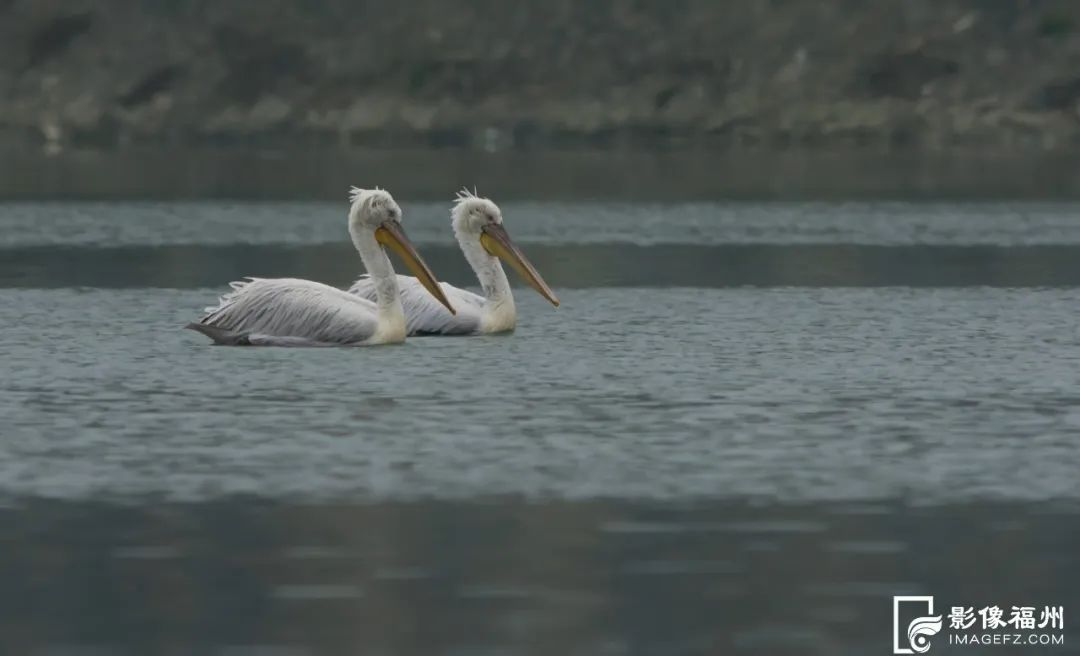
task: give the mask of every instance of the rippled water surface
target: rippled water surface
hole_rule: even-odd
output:
[[[1055,202],[1033,203],[906,203],[896,202],[720,203],[518,202],[500,203],[508,224],[519,239],[543,243],[707,244],[720,245],[737,243],[974,244],[1006,245],[1080,243],[1080,224],[1077,203]],[[0,247],[39,245],[82,245],[111,246],[197,244],[313,244],[342,241],[345,237],[344,194],[341,203],[233,202],[5,203]],[[444,203],[403,202],[406,222],[413,239],[432,242],[448,242],[450,201]]]
[[[682,206],[523,203],[504,206],[507,226],[559,292],[564,305],[555,310],[526,288],[518,291],[520,324],[513,336],[412,340],[398,347],[323,350],[215,348],[182,327],[239,275],[299,275],[346,285],[360,266],[343,241],[343,207],[317,204],[0,204],[0,643],[0,654],[862,654],[890,652],[892,594],[934,594],[942,605],[1066,605],[1066,644],[1045,653],[1077,653],[1068,613],[1080,608],[1080,332],[1080,205],[739,204]],[[444,207],[404,203],[408,230],[444,280],[473,284],[447,233]],[[983,653],[938,643],[932,653]]]
[[[523,324],[513,336],[413,340],[399,347],[335,350],[210,348],[198,334],[178,329],[215,295],[215,289],[5,290],[0,295],[0,348],[7,354],[2,413],[8,426],[0,446],[0,489],[13,493],[80,498],[90,495],[151,494],[190,500],[244,492],[282,499],[460,497],[500,493],[563,498],[617,497],[685,498],[747,495],[781,500],[903,498],[918,503],[956,498],[1080,498],[1080,394],[1080,347],[1076,327],[1079,290],[935,289],[596,289],[566,290],[557,312],[531,296],[522,299]]]

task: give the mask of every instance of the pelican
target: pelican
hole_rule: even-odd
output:
[[[293,278],[275,279],[250,278],[229,284],[234,290],[221,298],[217,306],[206,309],[207,315],[187,327],[209,336],[215,343],[231,345],[309,346],[369,345],[402,342],[406,336],[406,320],[399,294],[398,281],[384,247],[393,249],[417,276],[420,285],[431,293],[451,317],[455,311],[429,269],[406,236],[401,225],[401,209],[389,193],[380,189],[366,190],[353,187],[350,194],[351,205],[348,217],[348,228],[352,241],[373,281],[374,302],[317,282]]]
[[[451,224],[460,248],[479,279],[483,296],[440,282],[442,290],[458,312],[453,313],[433,302],[421,287],[424,282],[408,276],[397,276],[406,317],[408,334],[469,335],[512,331],[516,324],[516,310],[510,286],[499,259],[503,259],[513,267],[530,286],[556,307],[560,301],[518,247],[514,245],[504,227],[500,209],[494,202],[463,189],[457,194],[451,214]],[[369,301],[378,294],[379,281],[371,276],[362,276],[348,291]]]

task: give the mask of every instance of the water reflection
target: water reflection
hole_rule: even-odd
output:
[[[972,286],[1031,287],[1080,285],[1080,245],[1046,246],[849,245],[839,244],[744,244],[727,246],[598,244],[573,245],[525,244],[526,252],[552,286],[565,288],[678,286],[687,287],[779,286],[854,287],[897,286],[928,287]],[[94,287],[117,288],[144,287],[223,287],[228,281],[251,275],[266,277],[300,277],[345,286],[362,272],[358,257],[348,244],[294,246],[274,245],[186,245],[95,248],[40,246],[0,250],[0,287]],[[476,286],[476,279],[455,245],[422,244],[420,250],[441,279],[460,285]]]
[[[457,149],[395,150],[306,148],[301,150],[189,149],[171,147],[153,150],[126,149],[116,152],[70,151],[56,158],[39,152],[0,150],[0,197],[13,198],[337,198],[348,185],[369,180],[406,197],[445,198],[448,191],[470,185],[499,189],[501,197],[544,199],[622,198],[626,199],[751,198],[973,198],[1076,198],[1078,165],[1073,153],[999,156],[909,153],[837,153],[796,150],[773,152],[639,152],[625,150],[477,152]]]
[[[32,501],[0,511],[0,535],[5,545],[0,596],[0,641],[5,653],[134,654],[162,653],[343,654],[849,654],[882,653],[889,640],[891,594],[928,594],[969,604],[1051,603],[1075,608],[1080,600],[1080,525],[1076,506],[985,503],[919,509],[896,505],[757,506],[750,503],[646,504],[606,502],[530,504],[501,499],[486,502],[295,506],[236,500],[194,505],[110,506]],[[1068,639],[1055,653],[1077,653]]]

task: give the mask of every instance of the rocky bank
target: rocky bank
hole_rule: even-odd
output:
[[[0,148],[51,152],[162,146],[203,146],[461,148],[488,151],[531,149],[835,150],[930,152],[960,149],[1001,152],[1065,152],[1080,147],[1080,3],[1067,0],[818,0],[520,0],[321,0],[0,0]]]

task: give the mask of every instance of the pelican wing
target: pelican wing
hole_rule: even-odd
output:
[[[398,275],[397,279],[402,304],[406,318],[406,328],[409,335],[437,334],[446,335],[466,335],[480,332],[482,312],[486,300],[477,294],[443,283],[438,283],[458,313],[454,316],[425,289],[415,277]],[[349,288],[348,293],[372,302],[376,297],[375,282],[365,274]]]
[[[376,306],[372,302],[327,285],[300,279],[268,279],[251,278],[231,283],[233,290],[221,298],[218,306],[209,308],[199,323],[230,333],[237,339],[244,338],[251,344],[291,345],[354,344],[363,342],[375,334],[377,326]]]
[[[201,323],[189,323],[186,328],[202,333],[211,339],[215,344],[231,346],[266,346],[289,347],[332,347],[341,345],[327,342],[321,342],[306,338],[298,337],[265,335],[256,333],[244,333],[234,332]]]

